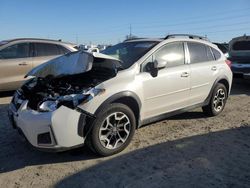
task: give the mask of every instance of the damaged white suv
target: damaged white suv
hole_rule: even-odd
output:
[[[162,39],[136,39],[126,41],[108,48],[101,53],[90,53],[82,51],[73,52],[50,61],[35,68],[26,75],[34,77],[17,90],[10,105],[9,115],[14,127],[18,129],[32,145],[39,149],[55,151],[60,151],[82,146],[85,142],[95,152],[104,156],[110,155],[120,152],[130,143],[136,128],[159,120],[195,107],[202,107],[204,112],[210,116],[218,115],[224,109],[231,86],[232,74],[228,62],[218,47],[201,37],[188,35],[172,35]]]

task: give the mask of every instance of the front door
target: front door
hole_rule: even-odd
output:
[[[32,66],[32,59],[30,51],[30,47],[29,43],[19,43],[7,47],[1,50],[0,53],[0,91],[14,90],[20,87],[25,80],[24,76],[26,75],[29,70],[31,70]]]
[[[174,42],[165,45],[152,55],[143,65],[144,68],[148,62],[156,61],[158,62],[162,61],[166,61],[167,65],[165,68],[158,70],[158,74],[156,77],[152,77],[151,74],[142,68],[142,72],[140,75],[140,79],[142,80],[144,101],[142,111],[142,119],[145,119],[176,110],[186,107],[188,103],[189,98],[190,84],[190,74],[189,65],[185,63],[184,46],[182,42]]]

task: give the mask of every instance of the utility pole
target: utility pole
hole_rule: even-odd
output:
[[[130,31],[129,38],[133,37],[132,36],[132,27],[130,23],[130,29],[129,27]]]

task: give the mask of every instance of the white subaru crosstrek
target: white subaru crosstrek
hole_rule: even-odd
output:
[[[128,40],[108,48],[100,53],[90,53],[82,51],[73,52],[57,58],[39,66],[30,71],[26,76],[34,76],[22,86],[14,95],[10,106],[9,115],[14,127],[18,129],[32,145],[39,149],[55,151],[60,151],[81,146],[85,143],[98,154],[104,156],[115,154],[123,150],[130,142],[136,129],[143,125],[157,121],[192,108],[201,107],[207,116],[216,116],[223,111],[230,91],[232,80],[232,73],[230,69],[230,63],[216,45],[201,37],[189,35],[171,35],[163,39],[138,39]]]

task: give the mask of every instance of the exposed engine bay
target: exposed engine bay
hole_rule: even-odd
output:
[[[53,111],[58,108],[62,105],[64,105],[70,108],[74,108],[81,103],[89,100],[104,90],[96,89],[95,90],[95,86],[104,81],[116,76],[117,72],[117,69],[113,69],[102,67],[94,67],[89,71],[81,74],[71,75],[55,78],[52,76],[48,76],[44,78],[34,78],[29,81],[23,85],[20,91],[23,99],[28,100],[28,107],[34,110],[41,111],[39,112]]]
[[[15,94],[13,98],[16,108],[20,108],[21,101],[26,100],[28,101],[27,106],[32,109],[41,112],[51,112],[63,105],[73,109],[82,103],[87,102],[96,96],[103,93],[106,89],[100,89],[96,88],[97,85],[113,77],[115,77],[119,69],[122,69],[122,63],[118,60],[104,54],[98,53],[93,53],[93,54],[82,51],[78,51],[76,52],[72,52],[49,61],[38,66],[31,70],[26,76],[33,76],[33,78],[26,82]]]

